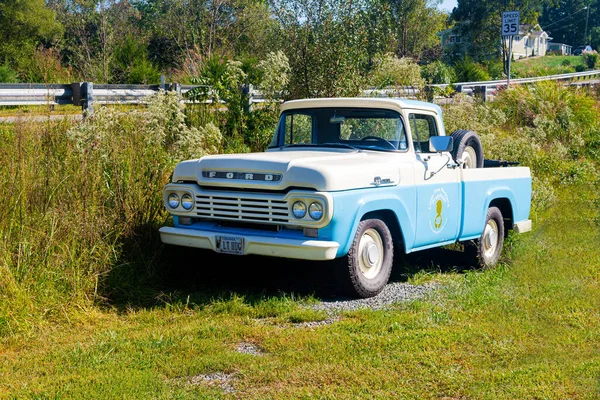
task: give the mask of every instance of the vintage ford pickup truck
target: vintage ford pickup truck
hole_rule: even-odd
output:
[[[172,216],[172,224],[159,229],[164,244],[192,247],[239,255],[258,255],[321,261],[331,260],[341,272],[339,285],[355,297],[373,297],[388,283],[396,250],[408,253],[459,242],[471,244],[480,266],[492,266],[498,262],[508,230],[523,232],[531,230],[530,209],[532,190],[530,169],[484,159],[479,135],[469,130],[460,130],[446,136],[441,108],[434,103],[392,98],[323,98],[294,100],[282,103],[279,123],[269,147],[265,152],[208,156],[179,163],[163,192],[164,204]]]

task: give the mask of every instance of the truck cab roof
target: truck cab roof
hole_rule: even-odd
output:
[[[337,97],[335,98],[317,98],[293,100],[287,101],[282,104],[280,108],[282,112],[287,110],[309,108],[336,107],[355,107],[374,108],[399,109],[407,108],[425,110],[433,112],[437,114],[441,117],[442,113],[442,109],[436,104],[428,102],[401,98],[384,98],[362,97],[351,98],[349,97]]]

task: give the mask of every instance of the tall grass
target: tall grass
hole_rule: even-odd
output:
[[[124,113],[107,108],[99,108],[94,116],[72,126],[67,121],[38,123],[26,122],[0,127],[0,261],[0,335],[25,330],[43,321],[68,317],[70,311],[87,308],[98,302],[143,296],[141,282],[150,282],[156,277],[160,242],[157,231],[167,218],[161,199],[161,190],[178,159],[191,156],[189,143],[195,143],[194,155],[201,155],[219,139],[186,125],[183,110],[177,99],[168,94],[159,94],[150,104],[147,110]]]

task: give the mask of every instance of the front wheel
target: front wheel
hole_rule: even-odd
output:
[[[376,219],[368,219],[360,222],[348,254],[339,260],[339,269],[341,276],[350,295],[365,298],[372,297],[381,292],[387,283],[391,273],[393,261],[393,240],[390,230],[382,220]]]
[[[488,210],[484,230],[481,236],[476,242],[477,258],[478,264],[482,267],[489,268],[496,265],[500,257],[502,251],[504,236],[504,223],[502,214],[499,208],[495,207],[490,207]]]

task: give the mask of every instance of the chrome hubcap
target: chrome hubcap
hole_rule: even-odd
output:
[[[382,266],[383,244],[382,240],[378,232],[373,229],[368,229],[361,237],[359,245],[359,252],[358,256],[360,271],[366,278],[371,279],[377,276],[380,271]]]
[[[485,257],[489,259],[493,256],[496,251],[498,239],[498,226],[495,220],[489,220],[486,225],[483,235],[483,241],[484,253]]]

